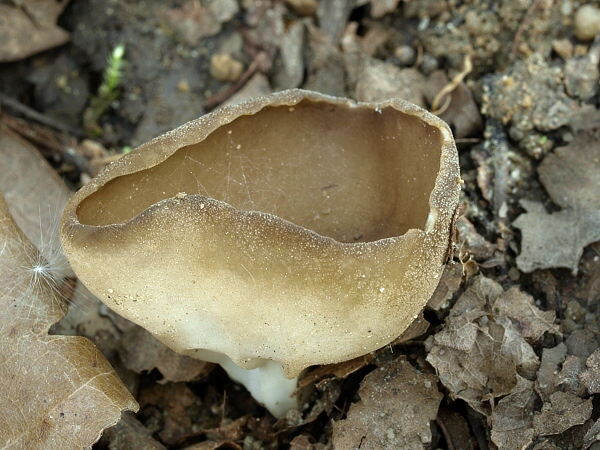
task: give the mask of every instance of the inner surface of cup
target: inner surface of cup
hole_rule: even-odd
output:
[[[428,201],[439,171],[443,137],[440,131],[417,117],[389,107],[377,109],[364,105],[352,106],[304,100],[293,106],[266,107],[252,115],[243,115],[216,129],[200,142],[183,147],[155,166],[111,180],[79,204],[77,215],[80,223],[98,226],[126,222],[157,202],[183,194],[197,194],[225,202],[239,210],[269,213],[343,243],[367,242],[400,235],[412,228],[423,229],[430,210]]]

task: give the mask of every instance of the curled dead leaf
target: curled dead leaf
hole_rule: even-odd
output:
[[[437,380],[435,376],[421,373],[414,369],[409,362],[399,358],[370,373],[365,377],[358,392],[361,401],[351,406],[346,419],[333,423],[333,449],[341,450],[355,448],[368,450],[398,448],[419,450],[432,441],[430,421],[435,420],[442,395],[437,388]]]
[[[16,225],[9,212],[4,197],[0,195],[0,326],[0,377],[3,381],[0,391],[0,446],[5,447],[47,450],[62,450],[68,448],[89,448],[100,436],[103,430],[119,421],[122,410],[137,410],[138,405],[109,364],[91,341],[80,336],[48,336],[48,329],[65,315],[66,305],[61,297],[57,280],[44,259]]]

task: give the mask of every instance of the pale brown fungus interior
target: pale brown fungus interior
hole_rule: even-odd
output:
[[[242,116],[214,131],[203,141],[180,149],[156,166],[111,180],[78,206],[78,218],[81,223],[98,226],[126,222],[160,200],[175,197],[178,193],[199,194],[225,202],[240,210],[255,211],[269,213],[338,241],[347,243],[371,241],[404,234],[408,229],[424,227],[429,211],[428,201],[439,170],[443,136],[439,130],[418,118],[389,107],[377,111],[363,105],[355,108],[305,100],[294,106],[267,107],[255,114]]]

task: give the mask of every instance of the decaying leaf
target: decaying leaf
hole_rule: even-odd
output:
[[[26,58],[37,53],[66,43],[69,39],[69,33],[56,25],[56,20],[68,3],[68,1],[44,0],[20,0],[17,5],[0,4],[0,62],[14,61]]]
[[[544,333],[549,332],[560,336],[559,327],[553,323],[555,319],[555,311],[543,311],[536,307],[532,296],[522,291],[516,286],[510,289],[500,296],[493,304],[495,315],[504,315],[510,318],[512,322],[524,338],[530,343],[534,343],[540,340]]]
[[[456,224],[459,234],[461,251],[470,253],[477,261],[484,261],[492,257],[498,246],[489,242],[480,234],[476,230],[474,225],[465,217],[458,217]],[[486,166],[488,165],[482,165],[481,167]]]
[[[157,433],[161,441],[167,445],[175,445],[186,436],[194,432],[193,425],[193,414],[200,408],[200,400],[185,383],[169,383],[164,385],[158,385],[148,386],[141,390],[138,397],[139,402],[142,409],[146,408],[150,405],[154,405],[160,409],[165,411],[165,418],[161,428]]]
[[[442,382],[454,398],[461,398],[477,411],[489,417],[492,411],[492,399],[509,394],[516,388],[519,376],[531,380],[535,377],[540,362],[526,338],[535,341],[545,332],[558,333],[558,329],[553,324],[553,312],[545,313],[536,308],[528,295],[514,290],[504,291],[498,283],[482,276],[478,276],[453,307],[443,329],[434,335],[432,347],[427,359],[435,368]]]
[[[600,441],[600,420],[597,420],[592,426],[586,433],[584,437],[584,444],[583,448],[586,449],[590,447],[594,443]]]
[[[163,11],[162,15],[178,33],[183,41],[191,45],[196,45],[201,38],[213,36],[220,32],[222,28],[222,23],[227,22],[237,11],[238,5],[234,2],[213,1],[206,7],[198,0],[191,0],[183,2],[181,6]]]
[[[58,219],[71,194],[63,182],[57,175],[55,171],[32,145],[4,126],[0,125],[0,190],[4,194],[6,202],[10,207],[14,220],[30,241],[48,257],[48,253],[55,253],[60,247],[60,240],[58,234]],[[45,230],[42,242],[41,230]]]
[[[579,376],[585,371],[585,358],[572,355],[568,355],[562,365],[562,369],[557,376],[557,383],[565,387],[564,388],[565,392],[569,392],[579,396],[585,395],[586,389]]]
[[[290,450],[320,450],[325,448],[325,445],[320,443],[311,444],[309,439],[305,435],[301,435],[294,438],[290,443]]]
[[[522,250],[516,261],[519,269],[525,272],[531,272],[536,269],[559,267],[569,268],[576,274],[583,247],[600,240],[600,196],[591,194],[600,192],[600,142],[597,138],[582,134],[577,136],[569,145],[557,148],[554,153],[547,156],[538,169],[541,181],[554,202],[564,209],[549,215],[540,203],[524,200],[520,202],[527,212],[518,217],[513,225],[522,231]]]
[[[213,364],[178,354],[160,342],[151,333],[136,325],[132,324],[129,328],[123,332],[120,355],[123,362],[129,369],[139,373],[143,371],[149,371],[155,368],[159,370],[163,376],[165,381],[179,382],[192,380],[210,372],[214,366]]]
[[[587,370],[580,375],[580,380],[587,389],[590,394],[600,393],[600,349],[595,351],[592,355],[590,355],[586,362]]]
[[[369,353],[367,354],[350,360],[337,363],[319,366],[309,370],[298,382],[298,389],[301,389],[324,378],[328,375],[332,375],[335,379],[343,379],[360,369],[370,364],[375,355],[374,353]]]
[[[129,412],[124,412],[121,420],[114,426],[107,429],[103,435],[100,445],[105,441],[110,443],[109,450],[165,450],[167,448],[151,437],[151,433],[143,424],[138,421],[133,413]]]
[[[557,148],[553,154],[549,154],[540,165],[538,170],[540,179],[553,201],[562,208],[585,209],[600,209],[600,196],[589,194],[600,192],[600,143],[596,136],[591,137],[584,134],[577,136],[569,145]]]
[[[533,421],[533,425],[536,435],[541,436],[553,435],[562,433],[575,425],[580,425],[586,422],[590,418],[592,411],[592,399],[584,400],[572,394],[559,391],[551,395],[549,402],[544,403],[542,410],[539,414],[534,415]]]
[[[600,240],[600,210],[573,210],[569,209],[549,214],[541,203],[521,199],[520,204],[527,212],[519,216],[513,223],[515,227],[520,229],[522,234],[521,252],[517,259],[517,266],[522,271],[528,273],[537,269],[554,268],[562,267],[571,269],[576,274],[579,260],[583,252],[583,248],[593,242]]]
[[[591,330],[578,328],[572,331],[568,338],[565,340],[565,344],[568,350],[568,354],[577,356],[587,358],[595,351],[599,348],[595,333]]]
[[[56,279],[37,250],[17,227],[8,210],[4,198],[0,196],[0,308],[0,377],[2,381],[0,392],[0,446],[5,447],[50,450],[62,450],[68,448],[90,448],[105,428],[115,424],[120,418],[122,409],[137,410],[137,404],[103,356],[88,339],[81,337],[51,336],[47,334],[48,328],[62,318],[66,311],[66,305],[60,296],[60,286],[55,284]]]
[[[565,360],[567,353],[567,348],[564,343],[560,343],[559,345],[553,348],[547,348],[543,349],[541,363],[537,376],[536,385],[536,389],[544,401],[547,401],[553,393],[561,389],[559,377],[559,369]]]
[[[533,440],[534,436],[533,423],[532,419],[534,406],[537,397],[534,390],[534,383],[522,377],[518,376],[518,381],[511,393],[499,401],[490,418],[491,428],[492,428],[491,437],[492,441],[501,449],[506,450],[518,450],[526,448]]]
[[[401,335],[393,341],[390,345],[392,346],[397,345],[404,342],[410,341],[424,335],[427,331],[430,325],[430,324],[424,317],[422,311],[417,317]]]
[[[201,442],[185,448],[184,450],[243,450],[240,446],[233,442],[225,441],[214,441],[210,440],[208,441]]]
[[[420,450],[432,440],[430,421],[435,420],[442,395],[438,390],[436,377],[418,372],[405,360],[399,358],[370,373],[365,377],[358,392],[361,401],[351,406],[346,419],[333,423],[333,448],[339,450],[358,448],[364,450],[395,449]]]
[[[425,307],[438,311],[448,308],[450,304],[450,300],[460,287],[463,274],[461,264],[455,263],[451,263],[446,265],[441,277],[438,285],[432,296]]]

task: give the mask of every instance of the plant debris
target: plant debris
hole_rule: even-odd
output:
[[[16,226],[2,197],[0,201],[0,277],[3,281],[1,290],[0,329],[3,343],[0,353],[0,372],[3,382],[0,399],[3,426],[0,435],[0,443],[17,448],[45,449],[90,448],[104,430],[119,421],[122,410],[137,410],[137,403],[125,387],[108,362],[89,339],[76,336],[49,336],[47,330],[66,314],[66,303],[60,295],[61,286],[52,273],[35,272],[49,270],[46,261]]]
[[[53,448],[45,443],[57,437],[56,449],[89,448],[105,427],[119,420],[120,411],[136,407],[122,384],[144,405],[139,413],[126,412],[115,426],[105,430],[95,449],[314,450],[369,448],[555,450],[600,448],[600,121],[600,7],[598,1],[541,0],[490,2],[475,0],[469,2],[374,0],[172,0],[147,2],[94,0],[0,0],[0,187],[19,227],[54,267],[62,268],[58,280],[70,305],[66,317],[64,302],[54,295],[2,296],[7,306],[0,315],[3,379],[0,391],[0,448],[20,433],[32,441],[20,448]],[[435,293],[409,329],[389,345],[367,356],[335,365],[311,367],[299,380],[303,395],[300,407],[277,421],[219,368],[179,356],[99,302],[74,277],[61,261],[55,223],[70,192],[59,179],[76,189],[132,148],[220,106],[291,88],[301,88],[362,100],[383,100],[395,95],[432,110],[448,122],[457,140],[463,184],[454,259],[448,263]],[[108,59],[115,48],[124,48],[118,86],[94,119],[94,137],[85,130],[84,114],[110,66]],[[7,246],[0,254],[2,292],[32,290],[21,267],[6,262]],[[113,380],[122,403],[99,406],[79,397],[101,380]],[[73,409],[55,409],[77,387],[68,383],[67,376],[84,387],[71,397]],[[80,430],[71,427],[55,428],[73,418],[77,411]],[[25,404],[15,403],[17,388],[29,396]],[[35,305],[28,315],[11,304]],[[54,344],[60,347],[35,359]]]
[[[360,402],[351,406],[346,419],[333,423],[333,449],[348,449],[352,448],[371,449],[397,448],[410,449],[421,449],[433,440],[429,423],[435,419],[442,395],[437,389],[435,376],[418,372],[410,363],[399,357],[368,375],[361,384],[358,394],[361,398]]]
[[[547,156],[538,169],[541,181],[552,199],[563,210],[549,214],[541,203],[528,200],[521,200],[521,204],[527,212],[514,221],[514,226],[520,229],[523,237],[521,253],[517,259],[517,265],[523,272],[530,272],[536,269],[563,267],[569,268],[573,273],[577,273],[579,263],[584,247],[600,239],[600,195],[590,195],[590,192],[600,192],[600,144],[596,137],[580,134],[569,145],[557,148],[554,153]]]

